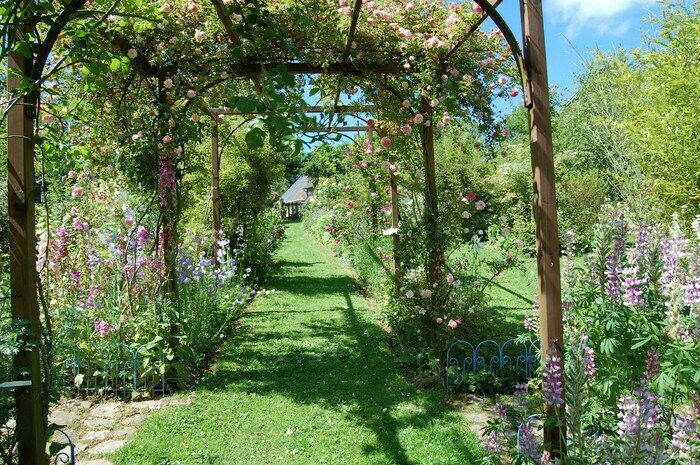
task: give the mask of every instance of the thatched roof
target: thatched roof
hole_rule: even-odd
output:
[[[282,204],[287,204],[302,203],[307,200],[307,189],[313,189],[314,185],[310,177],[305,176],[300,176],[282,196],[280,200]]]

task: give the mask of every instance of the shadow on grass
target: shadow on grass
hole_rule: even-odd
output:
[[[400,439],[401,431],[434,427],[436,421],[457,422],[456,414],[450,411],[437,392],[418,392],[396,369],[386,343],[386,335],[380,327],[358,314],[349,293],[357,284],[348,276],[332,275],[327,277],[308,277],[290,276],[274,278],[275,289],[293,294],[321,297],[332,294],[344,297],[345,305],[323,309],[337,312],[338,318],[331,321],[323,320],[299,322],[293,331],[285,325],[268,324],[237,333],[231,341],[230,350],[221,356],[217,371],[202,387],[213,391],[236,390],[257,395],[280,394],[301,405],[318,404],[328,408],[345,411],[353,422],[372,431],[375,441],[363,444],[363,452],[369,456],[383,456],[388,464],[414,465]],[[462,435],[443,433],[449,443],[441,446],[450,448],[452,456],[461,456],[460,463],[474,463],[474,444],[465,442]],[[310,338],[323,338],[323,344],[314,344],[313,351],[299,342]],[[392,411],[408,401],[414,403],[419,408]],[[269,312],[250,313],[247,318],[269,318]],[[448,465],[439,459],[429,462],[433,465]]]

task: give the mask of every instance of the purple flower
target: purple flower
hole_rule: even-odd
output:
[[[159,176],[158,181],[160,206],[164,210],[170,210],[175,208],[177,203],[177,189],[175,165],[175,157],[166,155],[161,155],[159,158]]]
[[[138,246],[143,249],[150,243],[151,239],[151,234],[147,228],[141,225],[138,228],[136,233]]]
[[[540,460],[540,447],[532,427],[527,423],[521,423],[518,427],[518,439],[517,450],[522,454],[536,461]]]
[[[660,464],[666,458],[661,417],[662,410],[658,402],[658,397],[654,394],[649,392],[644,386],[637,389],[634,395],[626,395],[621,397],[618,403],[618,424],[619,454],[625,458],[626,463]]]
[[[606,269],[605,274],[607,278],[606,287],[606,294],[610,299],[617,300],[620,298],[621,279],[620,275],[622,270],[620,264],[627,234],[627,223],[622,213],[618,211],[609,212],[611,217],[608,221],[608,225],[613,229],[613,243],[609,255],[606,256]]]
[[[562,374],[561,357],[555,354],[547,354],[543,376],[543,391],[545,400],[548,405],[557,407],[564,404]]]
[[[646,366],[645,371],[643,377],[643,383],[647,383],[652,380],[658,375],[660,367],[660,355],[659,351],[655,348],[651,348],[647,353],[646,360]]]
[[[103,320],[97,320],[99,321],[94,321],[93,325],[95,332],[97,332],[101,338],[107,337],[109,333],[115,331],[115,325],[109,324]]]
[[[584,370],[587,376],[591,380],[595,378],[597,373],[596,364],[596,355],[594,349],[593,349],[587,345],[583,345],[584,357]]]
[[[700,457],[700,432],[698,429],[698,425],[694,419],[692,410],[688,409],[685,415],[679,415],[675,416],[675,421],[673,425],[672,441],[670,451],[675,458],[688,460],[686,463],[698,463],[689,460],[696,460]]]
[[[498,454],[498,455],[506,453],[508,451],[507,444],[507,440],[504,433],[499,431],[494,431],[485,437],[484,443],[483,445],[485,450],[493,454]]]

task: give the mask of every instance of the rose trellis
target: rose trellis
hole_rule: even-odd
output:
[[[91,76],[94,86],[85,91],[95,98],[101,88],[110,92],[122,84],[125,95],[150,95],[150,101],[124,120],[124,141],[132,141],[152,163],[158,188],[166,270],[174,270],[179,166],[186,140],[201,130],[200,113],[217,106],[234,107],[247,121],[245,140],[252,149],[267,143],[292,146],[294,134],[309,129],[309,119],[303,116],[305,87],[323,96],[328,114],[337,113],[341,93],[360,93],[374,113],[372,131],[376,131],[386,161],[399,164],[401,149],[416,143],[422,155],[424,175],[424,226],[427,237],[439,237],[434,148],[434,135],[455,119],[471,119],[492,138],[501,131],[489,108],[490,98],[509,80],[503,74],[518,75],[529,114],[537,246],[542,354],[561,353],[562,330],[557,221],[548,90],[541,0],[519,0],[523,21],[523,49],[496,9],[502,0],[477,0],[460,4],[418,0],[401,2],[352,0],[300,2],[215,0],[156,2],[133,0],[1,1],[4,57],[9,58],[7,118],[12,318],[28,322],[29,330],[24,336],[28,349],[16,354],[16,367],[30,367],[21,378],[31,386],[16,390],[20,464],[45,464],[44,440],[46,404],[42,395],[42,380],[48,376],[41,363],[47,343],[37,293],[34,187],[35,134],[39,126],[48,131],[57,117],[65,126],[80,115],[51,113],[57,98],[53,89],[63,71]],[[429,283],[438,283],[445,260],[440,240],[429,241],[425,264]],[[561,429],[555,426],[545,429],[545,444],[560,444]],[[214,202],[219,151],[212,152]],[[499,29],[488,33],[479,28],[490,17]],[[176,280],[169,278],[164,293],[177,293]],[[516,96],[518,88],[501,90]]]

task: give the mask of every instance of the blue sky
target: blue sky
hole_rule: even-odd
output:
[[[575,91],[575,74],[581,70],[581,64],[591,56],[591,51],[597,48],[608,51],[623,47],[629,49],[642,46],[644,42],[644,35],[651,31],[651,25],[643,19],[659,12],[658,4],[653,0],[543,0],[548,67],[550,84],[556,84],[566,95]],[[521,39],[519,0],[505,0],[497,9],[510,25],[519,40]]]

